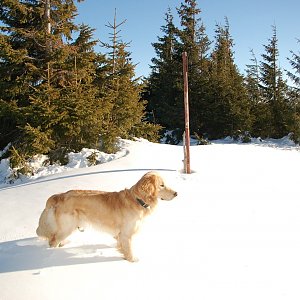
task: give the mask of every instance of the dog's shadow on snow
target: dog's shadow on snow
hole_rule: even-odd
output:
[[[92,245],[86,245],[75,247],[52,248],[48,248],[47,243],[36,238],[28,238],[26,239],[17,240],[0,243],[0,274],[5,273],[30,270],[34,271],[33,274],[38,274],[40,269],[51,267],[75,265],[91,263],[110,262],[124,260],[118,254],[114,248],[104,244]]]

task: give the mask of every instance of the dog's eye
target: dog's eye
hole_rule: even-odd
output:
[[[161,184],[160,187],[165,187],[165,185],[163,184]]]

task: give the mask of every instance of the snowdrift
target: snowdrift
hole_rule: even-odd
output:
[[[24,179],[12,185],[2,183],[0,189],[0,299],[80,299],[84,298],[97,299],[231,299],[264,299],[300,299],[300,264],[300,218],[299,183],[300,153],[298,148],[283,140],[266,143],[236,144],[229,140],[217,141],[209,146],[191,146],[191,165],[193,173],[189,175],[182,174],[183,147],[150,143],[144,140],[124,141],[122,155],[99,165],[87,168],[69,168],[56,173],[46,169],[38,178]],[[115,243],[111,237],[91,231],[83,233],[77,232],[70,239],[70,243],[63,248],[51,249],[35,235],[38,219],[48,197],[53,194],[71,189],[97,189],[114,191],[129,187],[149,170],[157,170],[179,194],[172,202],[161,202],[154,215],[148,218],[135,240],[135,251],[140,260],[137,264],[124,261],[114,247]],[[1,173],[6,168],[2,165]]]

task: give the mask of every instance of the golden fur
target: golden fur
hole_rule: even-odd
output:
[[[54,195],[47,200],[46,207],[42,213],[39,220],[39,225],[36,231],[38,236],[42,237],[48,240],[50,247],[62,246],[66,238],[74,231],[79,228],[83,228],[87,223],[98,229],[103,230],[111,234],[116,238],[118,248],[128,261],[136,261],[132,253],[131,244],[132,236],[137,232],[141,221],[152,212],[157,204],[158,198],[165,200],[170,200],[177,196],[177,193],[165,185],[163,180],[159,174],[155,172],[148,172],[134,185],[129,189],[125,189],[118,192],[107,192],[92,190],[71,190],[67,192]]]

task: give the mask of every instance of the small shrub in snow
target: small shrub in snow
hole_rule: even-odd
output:
[[[211,144],[208,139],[203,136],[204,135],[200,135],[196,133],[194,134],[197,141],[197,144],[200,145],[207,145]]]
[[[175,129],[177,130],[167,131],[165,132],[163,137],[161,141],[162,143],[174,145],[178,145],[182,140],[182,131],[179,129]]]
[[[20,174],[25,175],[29,175],[33,173],[33,171],[28,162],[28,160],[25,155],[20,153],[15,147],[12,147],[10,150],[11,155],[10,156],[10,166],[13,171],[12,173],[12,177],[15,178],[19,178],[19,176]]]
[[[96,151],[94,151],[87,157],[88,163],[89,161],[89,166],[93,166],[97,164],[97,158],[98,156]]]

